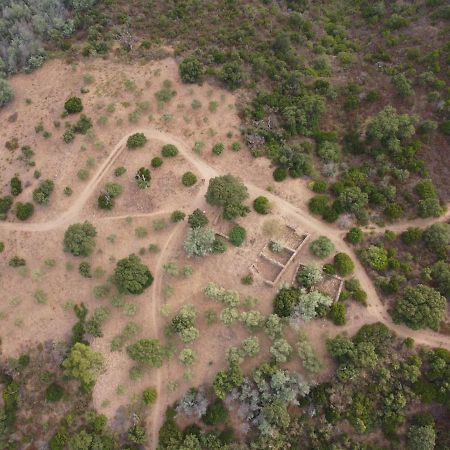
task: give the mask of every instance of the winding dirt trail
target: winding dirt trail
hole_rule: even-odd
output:
[[[287,214],[294,217],[297,223],[306,230],[313,230],[330,238],[338,251],[343,251],[347,253],[353,258],[355,265],[354,275],[359,279],[361,285],[368,295],[368,300],[366,322],[370,323],[378,321],[383,323],[402,337],[411,337],[419,344],[435,347],[444,347],[450,350],[450,338],[430,330],[412,330],[404,326],[393,323],[370,278],[351,247],[343,239],[346,232],[322,221],[278,196],[244,180],[251,197],[262,195],[266,196],[275,206],[276,212],[280,215]],[[69,209],[64,212],[56,219],[45,222],[33,223],[0,222],[0,229],[19,231],[30,231],[39,232],[46,231],[66,225],[80,218],[82,209],[101,181],[103,177],[126,148],[126,142],[129,136],[136,132],[144,132],[149,139],[153,139],[176,145],[183,156],[201,175],[205,181],[190,207],[194,209],[205,203],[204,196],[210,178],[220,175],[218,171],[194,154],[181,138],[172,135],[160,129],[149,127],[143,127],[129,133],[120,140],[83,191]],[[163,273],[162,269],[166,256],[179,241],[177,234],[183,229],[179,223],[167,239],[158,259],[155,269],[155,281],[152,287],[152,325],[156,335],[158,331],[157,317],[159,309],[162,305],[162,285]],[[375,228],[375,232],[381,232],[386,229],[399,232],[411,226],[417,226],[424,227],[438,221],[447,220],[450,216],[450,210],[441,218],[421,219],[396,223],[386,227]],[[163,415],[161,410],[162,406],[159,398],[152,409],[151,428],[151,434],[154,446]],[[164,210],[155,212],[102,217],[95,220],[112,220],[130,217],[145,217],[164,213]],[[161,392],[163,381],[163,368],[157,370],[155,382],[158,392]],[[350,333],[356,331],[350,322],[342,329]]]

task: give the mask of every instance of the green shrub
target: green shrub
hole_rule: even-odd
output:
[[[216,143],[212,148],[212,153],[218,156],[221,155],[224,150],[224,144],[222,143]]]
[[[231,146],[232,151],[236,152],[240,151],[241,147],[241,146],[240,142],[233,142]]]
[[[71,97],[65,102],[64,107],[65,111],[69,114],[73,114],[81,112],[83,109],[82,100],[78,97]]]
[[[108,182],[110,183],[106,183],[105,188],[107,194],[113,198],[115,198],[121,195],[123,191],[123,188],[120,184],[116,183]]]
[[[132,254],[118,261],[114,273],[114,282],[120,292],[136,295],[140,294],[153,283],[153,277],[148,267],[143,264],[138,256]]]
[[[0,198],[0,214],[2,215],[6,215],[9,211],[11,208],[13,204],[13,197],[8,195],[7,196],[1,197]]]
[[[342,276],[346,276],[353,272],[354,268],[354,264],[350,257],[347,254],[343,253],[337,253],[334,258],[334,265],[338,274]]]
[[[344,303],[338,302],[334,302],[330,308],[328,313],[328,317],[332,320],[334,324],[340,326],[345,324],[346,322],[346,306]]]
[[[151,165],[153,168],[157,168],[161,166],[163,164],[163,160],[159,157],[154,157],[151,161]]]
[[[238,225],[235,225],[230,231],[229,235],[229,239],[232,244],[236,246],[238,246],[242,245],[242,244],[246,238],[246,229]]]
[[[422,238],[423,231],[419,228],[415,227],[409,227],[409,228],[401,233],[400,236],[401,241],[406,245],[410,245],[419,242]]]
[[[89,256],[93,251],[95,247],[95,237],[97,233],[95,227],[89,222],[85,221],[83,224],[79,223],[70,225],[64,235],[64,251],[69,252],[75,256]]]
[[[324,214],[325,211],[328,206],[328,197],[325,195],[318,195],[311,198],[308,203],[308,207],[311,213],[316,214],[320,214],[320,215]]]
[[[187,187],[190,187],[197,183],[197,178],[195,174],[189,171],[187,172],[185,172],[182,177],[182,184]]]
[[[180,221],[184,220],[185,216],[186,216],[185,213],[179,210],[175,210],[177,211],[173,211],[171,215],[171,221],[174,223],[180,222]]]
[[[273,171],[273,177],[276,182],[280,182],[284,181],[287,177],[288,173],[287,169],[279,167]]]
[[[188,224],[189,224],[191,228],[199,228],[203,227],[207,225],[209,221],[205,213],[199,209],[197,207],[197,209],[193,211],[193,213],[189,215],[188,220]]]
[[[111,210],[113,208],[114,204],[113,198],[107,193],[101,193],[99,197],[98,198],[98,207],[101,209]]]
[[[319,194],[322,193],[326,192],[327,187],[327,183],[325,181],[321,180],[317,180],[312,183],[311,187],[313,191],[314,192]]]
[[[52,403],[61,400],[64,394],[64,390],[60,385],[56,383],[51,383],[47,388],[45,392],[45,396],[47,401]]]
[[[116,177],[120,177],[122,175],[126,173],[127,169],[125,167],[121,166],[119,167],[118,167],[114,170],[114,174]]]
[[[13,100],[14,96],[14,93],[7,80],[3,78],[0,78],[0,108],[1,108]]]
[[[363,232],[360,228],[354,227],[347,232],[345,239],[350,243],[355,245],[361,242],[364,236]]]
[[[24,203],[18,202],[16,205],[16,216],[19,220],[24,221],[31,217],[34,211],[34,207],[33,204],[29,203],[30,202]]]
[[[176,146],[172,144],[167,144],[162,147],[161,152],[162,156],[167,158],[170,157],[174,157],[178,155],[178,150]]]
[[[80,275],[86,278],[91,278],[92,276],[91,269],[91,265],[87,262],[81,262],[79,265],[79,271]]]
[[[157,397],[157,392],[155,388],[153,387],[148,387],[143,391],[142,396],[143,401],[146,406],[153,404],[156,401]]]
[[[194,56],[188,56],[180,63],[179,68],[180,77],[184,83],[196,83],[200,82],[203,76],[204,70],[203,64]]]
[[[137,133],[130,135],[127,140],[127,148],[132,149],[142,147],[146,144],[147,140],[146,136],[142,133]]]
[[[264,196],[258,196],[253,202],[253,207],[257,213],[264,215],[269,213],[270,211],[270,206],[268,198]]]
[[[334,246],[332,242],[328,238],[324,236],[320,236],[318,239],[312,242],[309,248],[312,254],[318,257],[323,258],[324,258],[330,255],[334,250]]]
[[[50,196],[54,189],[54,184],[52,180],[47,180],[40,182],[39,186],[33,192],[33,199],[36,203],[41,204],[48,204]]]
[[[62,137],[64,142],[68,144],[68,143],[72,142],[75,138],[75,133],[71,127],[64,132]]]
[[[0,253],[2,253],[4,251],[5,247],[5,246],[4,242],[0,241]]]
[[[206,412],[202,417],[202,421],[207,425],[217,425],[223,423],[227,420],[228,416],[228,412],[223,401],[218,398],[216,401],[208,406]]]
[[[150,186],[151,178],[150,170],[144,167],[141,167],[137,172],[135,176],[136,181],[139,188],[141,189],[145,189],[149,187]]]
[[[17,177],[19,176],[14,176],[10,181],[10,191],[13,196],[18,196],[22,191],[22,185],[21,180]]]

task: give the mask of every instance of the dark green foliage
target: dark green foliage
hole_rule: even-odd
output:
[[[14,176],[10,181],[10,191],[13,196],[18,196],[22,191],[22,185],[21,180],[17,177],[19,176]]]
[[[334,265],[338,274],[342,276],[346,276],[353,272],[354,268],[354,264],[350,257],[347,254],[343,253],[337,253],[334,258]]]
[[[328,316],[331,321],[336,325],[340,326],[345,324],[346,322],[346,305],[340,302],[336,302],[331,305],[331,306],[328,312]]]
[[[41,182],[40,181],[38,188],[36,188],[33,192],[33,199],[36,203],[41,204],[48,204],[50,196],[54,189],[54,184],[52,180],[46,180]]]
[[[114,205],[114,201],[111,195],[110,195],[106,192],[102,192],[98,198],[98,207],[101,209],[111,210],[112,209]]]
[[[208,203],[215,206],[221,206],[225,209],[223,214],[225,219],[230,220],[234,219],[239,216],[243,216],[248,212],[248,208],[242,205],[242,202],[248,198],[248,194],[247,189],[240,179],[231,175],[215,177],[210,179],[208,189],[205,196]]]
[[[26,260],[17,256],[13,256],[9,261],[8,265],[11,267],[15,268],[23,266],[27,265],[26,264]]]
[[[82,114],[79,119],[72,128],[73,132],[85,135],[92,126],[92,122],[90,118],[83,114]]]
[[[114,273],[114,282],[120,292],[138,295],[151,285],[153,281],[153,277],[148,267],[143,264],[138,256],[132,254],[118,261]]]
[[[220,237],[217,237],[214,241],[212,247],[212,252],[218,254],[223,253],[226,251],[227,247],[224,239]]]
[[[148,388],[147,388],[143,391],[142,398],[145,405],[151,405],[156,402],[157,396],[157,392],[155,388],[154,387],[150,387]]]
[[[130,135],[127,140],[127,144],[126,144],[128,149],[135,149],[141,147],[142,147],[146,144],[147,140],[146,136],[142,133],[136,133],[131,135]]]
[[[241,65],[237,62],[231,62],[225,64],[219,74],[219,78],[223,81],[228,88],[232,90],[236,89],[240,87],[243,81],[243,75]]]
[[[192,186],[197,182],[197,178],[195,174],[189,171],[187,172],[185,172],[182,177],[182,184],[187,187],[191,187]]]
[[[64,107],[65,111],[69,114],[73,114],[81,112],[83,109],[82,100],[78,97],[71,97],[65,102]]]
[[[6,215],[9,211],[11,208],[13,204],[13,197],[8,195],[7,196],[1,197],[0,200],[0,216],[2,215]]]
[[[209,222],[207,217],[205,213],[199,209],[195,209],[193,213],[188,216],[188,223],[191,228],[200,228],[206,226]]]
[[[51,383],[47,388],[45,394],[46,400],[49,402],[56,402],[62,399],[63,395],[64,395],[64,391],[63,387],[56,383]]]
[[[212,149],[212,153],[218,156],[222,154],[225,148],[223,143],[218,143],[214,145]]]
[[[403,243],[407,245],[411,245],[419,242],[422,238],[423,231],[419,228],[409,227],[409,228],[400,234],[400,238]]]
[[[236,246],[241,246],[244,241],[245,241],[246,237],[246,229],[238,225],[236,225],[230,230],[229,235],[229,239],[232,244]]]
[[[151,161],[151,165],[153,168],[157,168],[161,166],[163,164],[163,160],[159,157],[154,157]]]
[[[125,167],[121,166],[119,167],[117,167],[114,171],[114,175],[117,177],[119,177],[125,173],[127,169]]]
[[[184,212],[177,210],[175,211],[173,211],[171,215],[171,221],[174,223],[180,222],[180,221],[184,220],[184,219],[186,215]]]
[[[266,198],[268,197],[260,196],[253,201],[253,207],[257,213],[262,214],[264,215],[269,213],[270,211],[270,207],[269,200]]]
[[[148,365],[151,367],[161,367],[165,356],[165,351],[158,339],[142,339],[133,344],[127,347],[127,352],[130,358],[135,361],[141,363]]]
[[[347,232],[345,239],[350,243],[355,245],[356,244],[360,243],[364,237],[364,233],[363,232],[360,228],[354,227]]]
[[[313,182],[311,187],[313,191],[314,192],[320,194],[326,192],[327,188],[327,184],[326,182],[321,180],[318,180]]]
[[[437,290],[444,296],[448,299],[450,298],[450,264],[443,261],[439,261],[432,266],[431,275],[433,282],[436,286]]]
[[[420,284],[415,287],[408,287],[401,298],[397,300],[393,316],[395,321],[399,322],[403,322],[411,328],[416,329],[429,327],[434,330],[438,330],[440,323],[444,317],[446,306],[446,301],[437,290],[424,285]]]
[[[90,222],[86,221],[82,224],[78,223],[69,226],[64,235],[64,251],[70,253],[75,256],[89,256],[95,248],[95,237],[97,233],[95,227]]]
[[[167,144],[162,147],[161,152],[162,156],[167,158],[174,157],[178,155],[178,150],[176,146],[172,144]]]
[[[201,81],[203,76],[204,70],[203,65],[197,58],[193,56],[189,56],[182,61],[179,66],[180,77],[184,83],[197,83]]]
[[[228,417],[228,411],[225,406],[224,402],[219,399],[213,403],[209,405],[204,416],[202,418],[203,422],[207,425],[217,425],[225,422]]]
[[[86,278],[91,278],[92,276],[91,269],[91,265],[87,262],[81,262],[79,265],[79,271],[80,275]]]
[[[318,195],[311,198],[308,203],[308,207],[311,213],[316,214],[322,215],[326,210],[328,206],[328,197],[325,195]]]
[[[427,248],[438,256],[446,257],[448,251],[450,242],[450,224],[442,222],[440,223],[436,223],[430,226],[424,231],[423,236],[423,240]]]
[[[34,206],[33,204],[28,202],[24,203],[18,202],[16,205],[16,217],[20,220],[24,221],[31,217],[34,211]]]
[[[291,315],[293,307],[298,303],[299,299],[299,289],[292,287],[290,288],[284,288],[280,289],[275,298],[273,306],[274,313],[281,317],[288,317]]]
[[[325,236],[321,236],[315,240],[311,243],[309,248],[312,254],[320,258],[325,258],[333,252],[335,248],[332,242]]]
[[[277,167],[273,172],[273,177],[275,181],[280,182],[286,179],[288,174],[288,173],[287,169],[281,167]]]
[[[217,373],[213,383],[214,392],[218,398],[223,400],[229,392],[231,392],[233,388],[240,386],[244,380],[243,375],[239,366],[234,364],[230,365],[229,369],[225,371],[220,371]]]

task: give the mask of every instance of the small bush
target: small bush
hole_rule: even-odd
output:
[[[228,412],[223,401],[218,398],[216,401],[208,406],[206,412],[202,418],[202,421],[207,425],[217,425],[225,422],[228,417]]]
[[[276,182],[280,182],[284,181],[287,177],[288,173],[287,169],[283,168],[276,168],[273,172],[273,177]]]
[[[319,194],[322,193],[326,192],[327,187],[327,183],[326,182],[321,180],[317,180],[312,183],[311,188],[313,191],[314,192]]]
[[[20,179],[16,176],[14,176],[10,181],[10,189],[11,195],[16,196],[18,196],[22,191],[22,184]]]
[[[161,152],[162,156],[166,158],[173,157],[174,157],[178,155],[178,150],[176,146],[172,144],[167,144],[162,147]]]
[[[151,165],[153,168],[157,168],[161,166],[163,164],[163,160],[159,157],[154,157],[151,161]]]
[[[190,187],[197,183],[197,178],[195,174],[189,171],[185,173],[184,173],[182,177],[182,184],[187,187]]]
[[[171,215],[171,221],[174,223],[180,222],[180,221],[184,220],[184,219],[186,215],[185,213],[179,210],[175,210],[177,211],[173,211]]]
[[[114,171],[114,175],[117,177],[119,177],[126,173],[127,169],[125,167],[121,166],[119,167],[117,167]]]
[[[128,137],[127,142],[127,148],[131,149],[135,149],[141,147],[142,147],[146,144],[147,140],[146,136],[142,133],[136,133]]]
[[[232,244],[236,246],[238,246],[242,245],[242,244],[246,238],[246,230],[242,227],[238,225],[235,225],[231,230],[229,234],[229,239]]]
[[[188,224],[189,224],[191,228],[199,228],[203,227],[207,225],[209,221],[205,213],[199,209],[195,209],[193,213],[189,215],[188,220]]]
[[[264,196],[260,196],[255,199],[253,203],[253,207],[257,213],[262,214],[264,215],[269,213],[270,211],[270,207],[269,200]]]
[[[236,152],[240,151],[241,147],[241,144],[239,142],[235,142],[233,143],[232,143],[231,147],[232,151]]]
[[[110,210],[113,208],[114,204],[113,198],[107,193],[101,193],[99,197],[98,198],[98,207],[101,209]]]
[[[33,199],[36,203],[41,204],[48,204],[51,195],[54,189],[54,184],[52,180],[47,180],[40,182],[39,186],[33,192]]]
[[[71,97],[65,102],[64,107],[65,111],[69,114],[73,114],[81,112],[83,109],[82,100],[78,97]]]
[[[345,239],[350,243],[353,244],[357,244],[361,242],[364,236],[363,232],[360,228],[354,227],[347,232]]]
[[[204,71],[203,65],[195,56],[189,56],[180,63],[179,68],[180,77],[184,83],[197,83],[201,81]]]
[[[334,258],[334,265],[338,274],[342,276],[346,276],[353,272],[354,268],[354,264],[350,257],[347,254],[343,253],[337,253]]]
[[[139,188],[141,189],[145,189],[149,187],[150,185],[151,177],[150,170],[144,167],[141,167],[137,172],[135,176],[136,181]]]
[[[0,108],[4,106],[13,100],[14,96],[14,93],[7,80],[0,78]]]
[[[330,308],[328,315],[331,321],[332,320],[335,325],[341,326],[345,324],[346,322],[346,305],[343,303],[339,302],[335,302]]]
[[[61,400],[64,394],[64,390],[60,385],[56,383],[53,383],[48,386],[46,390],[45,395],[47,401],[52,403]]]
[[[324,236],[320,236],[317,240],[313,241],[309,247],[312,254],[318,257],[323,258],[324,258],[330,255],[334,250],[334,246],[332,242],[328,238]]]
[[[222,143],[216,143],[212,148],[212,153],[218,156],[221,155],[224,150],[224,144]]]
[[[34,211],[34,207],[33,204],[29,203],[30,202],[24,203],[18,202],[16,205],[16,216],[19,220],[24,221],[31,217]]]
[[[147,388],[143,391],[142,398],[145,405],[148,405],[154,404],[157,398],[157,392],[155,388],[154,387],[151,387]]]
[[[80,275],[86,278],[91,278],[92,276],[91,270],[91,266],[89,263],[85,262],[81,262],[79,265],[79,271]]]

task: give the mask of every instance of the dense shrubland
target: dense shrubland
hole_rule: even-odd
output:
[[[411,227],[398,235],[388,231],[384,235],[368,236],[360,243],[360,247],[357,251],[362,262],[368,269],[382,295],[389,300],[393,316],[396,321],[403,322],[414,329],[427,327],[438,330],[446,319],[447,303],[450,293],[450,266],[448,262],[448,255],[450,243],[450,225],[442,222],[438,222],[424,229]]]

